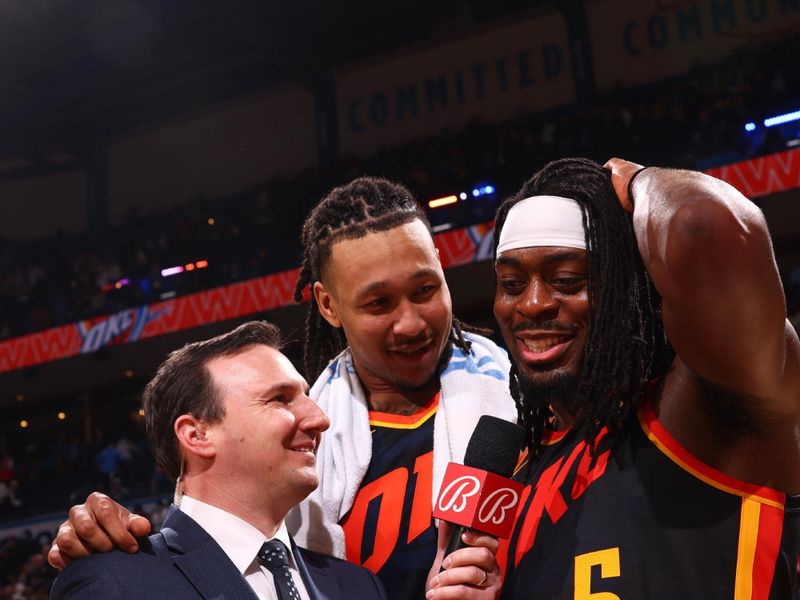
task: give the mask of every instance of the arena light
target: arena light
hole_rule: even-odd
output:
[[[465,192],[461,192],[459,195],[459,199],[462,200],[462,201],[467,199],[468,197],[467,193]]]
[[[472,196],[476,198],[482,196],[494,194],[496,192],[496,188],[492,184],[487,184],[487,185],[475,187],[472,191]]]
[[[200,269],[205,268],[208,266],[208,261],[204,260],[200,260],[195,263],[196,268]]]
[[[747,132],[751,132],[755,130],[756,126],[754,122],[747,122],[744,127]]]
[[[794,121],[800,120],[800,110],[791,112],[764,119],[763,123],[765,127],[770,127],[783,124]]]
[[[162,269],[161,272],[162,277],[166,277],[181,273],[184,271],[184,266],[178,266]]]
[[[62,412],[59,412],[57,415],[58,419],[61,420],[65,420],[66,418],[66,413]]]
[[[444,223],[432,227],[432,231],[435,233],[440,233],[438,232],[446,231],[452,228],[452,224],[450,223]]]
[[[449,205],[458,202],[458,197],[455,195],[448,196],[431,200],[428,203],[429,208],[437,208],[443,206]]]
[[[185,268],[185,271],[192,271],[195,269],[195,265],[192,263],[187,263],[184,268]]]

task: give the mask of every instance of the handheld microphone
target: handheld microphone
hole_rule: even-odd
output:
[[[501,538],[510,537],[516,516],[523,485],[510,479],[517,463],[524,440],[524,429],[518,425],[493,416],[483,415],[479,420],[466,449],[463,466],[452,462],[448,465],[433,513],[434,517],[456,525],[449,540],[444,556],[466,546],[461,537],[467,530],[472,529]]]

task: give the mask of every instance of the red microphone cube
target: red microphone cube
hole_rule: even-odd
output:
[[[433,510],[433,517],[452,523],[505,539],[510,537],[519,506],[521,493],[524,486],[520,483],[490,472],[450,462],[447,468],[440,492]]]

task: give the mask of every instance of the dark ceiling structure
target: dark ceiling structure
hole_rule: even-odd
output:
[[[518,10],[551,3],[531,1],[494,2],[467,0],[369,2],[365,0],[285,2],[262,0],[6,0],[0,4],[0,180],[81,167],[94,148],[125,136],[149,124],[181,114],[203,110],[220,101],[289,81],[311,86],[332,67],[431,37],[444,23],[487,22]]]

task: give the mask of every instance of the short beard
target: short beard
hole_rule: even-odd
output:
[[[578,384],[578,377],[574,373],[562,371],[553,373],[543,381],[533,381],[518,371],[518,380],[522,403],[527,409],[548,408],[554,403],[565,407],[574,415],[575,409],[578,404],[577,394]]]

